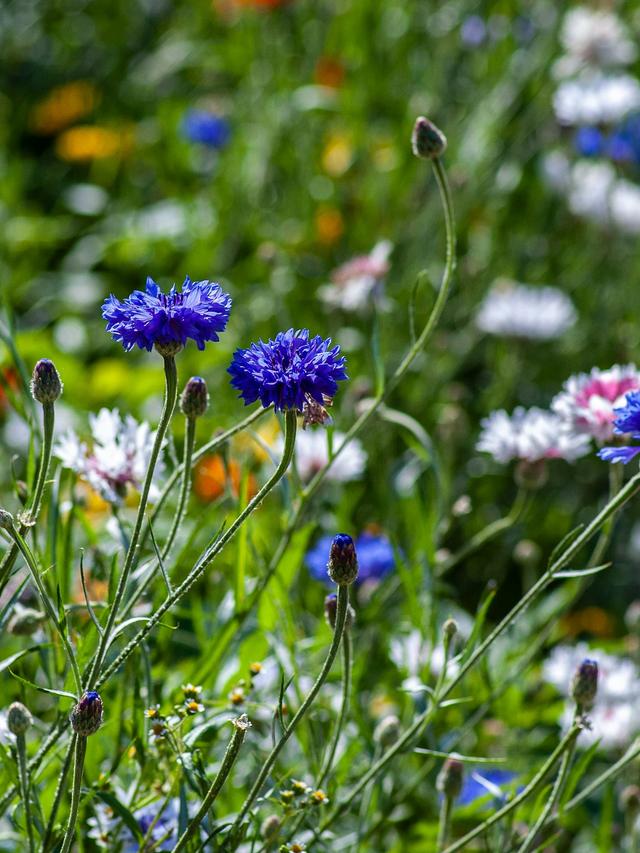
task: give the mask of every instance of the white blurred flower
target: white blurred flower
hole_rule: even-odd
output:
[[[383,280],[389,270],[389,257],[393,247],[390,241],[385,240],[379,242],[368,255],[357,256],[336,269],[332,274],[330,283],[319,288],[320,298],[329,306],[355,312],[367,309],[373,297],[379,294]]]
[[[91,414],[89,418],[92,440],[91,450],[72,429],[62,436],[53,450],[64,466],[73,470],[81,477],[107,501],[113,503],[121,503],[128,485],[140,490],[148,466],[155,434],[145,422],[139,424],[130,414],[122,419],[117,409],[111,410],[102,408],[97,415]],[[154,477],[159,478],[162,474],[162,463],[160,459],[156,466]],[[157,488],[153,486],[150,495],[152,501],[157,494]]]
[[[569,698],[571,680],[577,668],[585,658],[594,659],[598,665],[598,689],[594,707],[588,714],[593,729],[586,729],[579,735],[578,746],[587,747],[598,739],[605,748],[625,747],[640,728],[636,711],[640,697],[640,681],[635,664],[629,659],[614,656],[600,649],[588,647],[584,642],[575,646],[561,645],[555,647],[543,666],[543,678],[556,687],[558,691]],[[567,729],[573,718],[573,703],[569,700],[562,719],[563,726]]]
[[[481,422],[482,430],[477,446],[477,450],[489,453],[497,462],[507,463],[513,460],[524,460],[528,462],[536,462],[546,459],[558,458],[573,461],[589,452],[589,436],[570,433],[562,429],[562,422],[558,414],[537,408],[526,409],[518,406],[510,416],[505,410],[495,411]]]
[[[389,657],[404,676],[401,687],[408,692],[417,694],[423,691],[423,679],[427,668],[430,675],[437,677],[442,671],[445,660],[443,644],[432,644],[417,628],[410,631],[394,635],[390,638]],[[455,675],[459,669],[459,665],[454,661],[450,661],[447,668],[449,675]]]
[[[328,433],[322,429],[298,431],[295,447],[295,458],[296,468],[302,481],[307,482],[322,468],[329,462]],[[352,439],[328,470],[326,476],[329,481],[338,483],[347,482],[359,479],[365,471],[367,456],[359,439]],[[344,433],[334,430],[332,440],[333,449],[339,447],[345,437]],[[281,453],[283,449],[283,440],[280,435],[276,442],[276,452]]]
[[[575,214],[593,221],[606,224],[610,219],[610,196],[616,180],[615,172],[611,164],[579,160],[573,166],[569,180],[568,195],[568,202],[570,210]]]
[[[553,107],[559,124],[572,126],[577,125],[614,124],[632,111],[640,108],[640,82],[627,74],[618,75],[584,74],[577,78],[564,81],[558,86],[553,99]]]
[[[635,234],[640,233],[640,187],[629,181],[623,179],[617,181],[613,186],[610,197],[610,209],[612,222],[622,231],[629,234]]]
[[[478,328],[490,334],[541,340],[547,340],[558,337],[576,322],[576,314],[572,301],[558,289],[551,287],[532,287],[501,279],[493,287],[486,296],[481,305],[476,318]]]
[[[572,376],[564,383],[563,389],[552,401],[551,408],[561,419],[566,428],[573,432],[586,434],[599,441],[609,441],[613,436],[614,409],[622,406],[629,391],[640,389],[640,375],[635,365],[630,364],[625,366],[615,365],[607,370],[593,369],[588,373],[583,373]]]
[[[554,67],[554,71],[561,76],[572,74],[587,65],[602,67],[630,64],[637,57],[637,50],[623,21],[612,11],[579,6],[569,10],[564,17],[560,38],[566,54]]]

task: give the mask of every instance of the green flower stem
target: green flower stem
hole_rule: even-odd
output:
[[[25,822],[27,832],[29,853],[35,853],[35,845],[31,815],[29,784],[29,779],[26,755],[26,745],[24,732],[16,735],[17,758],[20,790],[23,803]]]
[[[177,853],[185,849],[189,841],[195,834],[216,799],[227,779],[238,756],[241,747],[250,724],[246,718],[241,718],[234,721],[234,733],[229,743],[217,775],[202,802],[200,807],[195,815],[191,820],[171,853]]]
[[[293,455],[297,425],[296,411],[287,411],[285,417],[285,428],[283,456],[276,470],[265,484],[232,523],[217,540],[202,556],[181,584],[173,590],[145,624],[99,677],[96,685],[99,689],[108,679],[143,641],[163,617],[189,590],[196,583],[216,557],[237,532],[244,522],[269,494],[286,473]]]
[[[441,577],[488,542],[504,531],[514,526],[528,508],[530,495],[523,490],[519,490],[517,494],[512,507],[507,515],[491,523],[474,535],[459,551],[442,561],[436,568],[436,576]]]
[[[60,853],[68,853],[74,840],[77,820],[85,758],[87,737],[82,736],[77,736],[76,743],[73,782],[70,811],[69,819],[62,846]]]
[[[454,853],[459,850],[465,849],[468,843],[478,836],[484,833],[492,826],[497,823],[517,808],[528,798],[537,792],[543,784],[547,775],[574,741],[581,729],[580,724],[574,723],[565,736],[560,742],[554,751],[524,789],[504,806],[453,844],[446,848],[445,853]]]
[[[640,488],[640,472],[630,479],[627,483],[605,506],[575,540],[568,545],[536,583],[478,646],[458,672],[444,688],[442,694],[435,697],[432,703],[413,723],[399,740],[382,755],[333,809],[315,833],[315,839],[342,814],[373,778],[383,771],[387,764],[419,734],[437,713],[440,703],[448,696],[480,659],[491,645],[505,632],[553,580],[554,576],[569,562],[603,525],[633,497]]]
[[[17,528],[12,525],[8,530],[20,552],[23,556],[27,565],[32,579],[37,589],[43,605],[60,638],[72,671],[75,683],[77,696],[82,694],[82,683],[77,661],[64,624],[59,621],[58,615],[45,587],[34,555]]]
[[[342,679],[342,699],[340,711],[331,743],[317,781],[317,788],[321,789],[331,771],[342,732],[347,719],[350,701],[351,685],[352,653],[352,646],[351,631],[346,629],[343,635],[342,656],[343,660]]]
[[[529,853],[534,845],[539,834],[546,822],[549,816],[553,811],[561,796],[563,791],[575,752],[576,742],[581,730],[582,729],[578,728],[562,756],[559,770],[556,779],[546,803],[539,817],[530,829],[523,843],[517,853]]]
[[[248,795],[245,800],[232,826],[223,849],[227,851],[237,849],[240,834],[243,822],[259,795],[280,753],[310,708],[330,672],[339,649],[345,627],[346,621],[349,597],[349,587],[345,585],[339,585],[338,592],[336,619],[333,638],[323,666],[312,687],[289,724],[285,729],[263,764]]]
[[[113,600],[99,645],[86,678],[86,686],[89,690],[98,676],[108,649],[112,633],[119,611],[131,571],[136,557],[152,480],[158,458],[175,406],[177,394],[177,372],[174,357],[163,357],[165,377],[165,392],[163,409],[156,433],[140,498],[135,524]]]
[[[53,403],[46,403],[42,405],[43,411],[43,437],[39,468],[32,497],[24,513],[25,519],[28,523],[22,522],[18,529],[21,536],[25,537],[29,529],[36,521],[40,512],[51,459],[55,417]],[[12,569],[19,551],[18,545],[14,542],[0,563],[0,590],[3,589]]]
[[[453,206],[448,182],[444,168],[439,161],[435,159],[433,166],[444,214],[446,233],[446,262],[440,287],[436,301],[419,336],[408,350],[381,392],[373,399],[368,407],[357,419],[336,448],[331,459],[319,470],[294,503],[291,515],[276,549],[263,576],[259,579],[253,592],[241,610],[235,612],[226,632],[216,646],[214,654],[215,661],[219,661],[245,621],[254,610],[273,578],[310,501],[323,483],[332,464],[386,402],[409,369],[416,358],[423,350],[437,325],[444,309],[450,291],[456,264],[456,242]],[[213,658],[208,667],[209,671],[214,667]]]
[[[161,560],[166,561],[169,556],[185,514],[192,480],[192,458],[195,442],[196,418],[185,417],[185,433],[181,483],[178,504],[170,531],[161,553]]]
[[[441,853],[447,845],[450,832],[451,817],[453,806],[453,801],[452,797],[444,795],[440,811],[436,849],[437,853]]]
[[[42,841],[42,850],[47,851],[53,832],[58,811],[62,797],[65,788],[66,780],[71,764],[71,760],[75,750],[75,741],[77,737],[74,732],[71,744],[71,749],[67,751],[59,776],[52,806],[50,814]]]

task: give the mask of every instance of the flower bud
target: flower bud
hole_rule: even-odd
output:
[[[632,784],[624,788],[621,793],[619,799],[619,804],[621,811],[626,812],[633,816],[637,815],[640,811],[640,786]]]
[[[332,541],[327,569],[330,577],[333,582],[339,585],[350,585],[356,580],[358,573],[358,565],[355,547],[353,540],[348,534],[337,534]]]
[[[394,715],[388,715],[381,720],[376,727],[374,733],[374,741],[385,749],[393,745],[399,738],[401,730],[401,724],[399,718]]]
[[[571,684],[571,696],[580,711],[587,711],[592,708],[597,693],[598,671],[598,667],[597,662],[586,658],[578,667],[573,677]]]
[[[100,695],[95,691],[87,691],[82,696],[80,700],[73,709],[71,716],[71,724],[74,731],[80,736],[85,737],[95,733],[101,725],[103,712],[103,704]]]
[[[10,731],[15,735],[23,735],[33,723],[32,716],[28,709],[21,702],[14,702],[9,707],[7,715],[7,724]]]
[[[34,399],[42,404],[53,403],[62,395],[63,386],[56,368],[51,360],[44,358],[38,361],[34,368],[30,387]]]
[[[463,782],[464,768],[463,763],[455,757],[450,757],[444,763],[437,779],[437,789],[450,799],[456,799],[459,795],[461,791]]]
[[[413,153],[418,157],[426,159],[436,159],[442,155],[446,149],[447,145],[447,141],[445,136],[440,129],[425,117],[418,117],[414,125],[412,136],[412,145]]]
[[[337,612],[337,595],[333,593],[326,596],[324,606],[325,617],[330,627],[335,631]],[[347,608],[345,626],[345,631],[351,628],[355,619],[355,609],[348,603]]]
[[[443,624],[442,628],[442,632],[445,643],[450,644],[451,642],[458,632],[458,626],[455,620],[450,617]]]
[[[14,519],[12,514],[6,510],[0,508],[0,529],[11,531],[14,525]]]
[[[260,830],[260,833],[263,840],[271,842],[275,840],[279,833],[282,825],[280,818],[276,815],[271,815],[263,820]]]
[[[180,399],[180,408],[182,412],[186,417],[194,419],[203,416],[207,410],[209,403],[209,396],[207,386],[205,381],[202,377],[194,376],[189,379],[185,386]]]

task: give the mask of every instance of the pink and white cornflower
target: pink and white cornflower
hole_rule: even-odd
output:
[[[510,416],[505,410],[495,411],[481,422],[482,430],[476,449],[490,454],[497,462],[506,463],[517,460],[533,463],[548,459],[563,459],[567,461],[573,461],[589,452],[589,436],[571,433],[564,429],[562,419],[555,413],[535,407],[528,409],[518,406]]]
[[[596,67],[606,67],[626,65],[634,61],[637,55],[637,49],[623,21],[615,14],[608,10],[578,6],[569,10],[564,17],[560,38],[566,54],[554,65],[554,71],[559,77],[573,74],[587,66]]]
[[[328,433],[322,429],[317,430],[299,431],[296,438],[295,451],[295,461],[296,469],[301,480],[306,483],[329,462]],[[359,439],[352,439],[328,470],[326,477],[329,482],[342,483],[353,481],[361,478],[365,470],[367,461],[367,455]],[[340,446],[345,438],[344,433],[335,430],[332,437],[332,445],[334,449]],[[281,453],[284,446],[283,438],[279,436],[276,442],[276,452]]]
[[[372,298],[380,295],[383,281],[390,268],[389,257],[393,247],[390,241],[379,241],[369,254],[355,257],[333,271],[330,283],[319,288],[319,295],[326,304],[347,311],[360,311],[369,307]]]
[[[562,125],[567,126],[614,124],[622,119],[631,112],[640,108],[640,82],[628,74],[610,75],[587,73],[577,78],[563,81],[554,94],[553,105],[557,121]]]
[[[613,434],[629,436],[636,441],[640,441],[640,391],[632,391],[627,394],[623,407],[614,409],[615,419],[613,423]],[[627,445],[602,448],[597,455],[604,460],[614,463],[621,462],[625,464],[640,453],[640,446]]]
[[[564,383],[563,389],[552,401],[551,408],[562,420],[564,424],[570,431],[588,435],[598,441],[610,441],[614,434],[615,409],[623,406],[628,392],[640,389],[640,374],[633,363],[625,366],[615,365],[605,371],[595,367],[588,373],[583,373],[572,376]]]
[[[576,312],[571,299],[559,290],[550,286],[534,287],[505,280],[499,280],[492,288],[483,300],[476,318],[476,324],[480,330],[494,335],[523,338],[535,340],[548,340],[559,337],[576,322]]]
[[[561,721],[564,728],[569,728],[574,717],[574,705],[569,699],[572,675],[587,656],[598,663],[598,690],[594,706],[587,714],[593,728],[583,730],[578,740],[578,746],[586,748],[598,739],[604,748],[624,748],[640,729],[636,709],[640,700],[640,680],[637,668],[630,659],[614,656],[600,649],[590,648],[583,642],[575,646],[563,645],[556,646],[543,665],[542,673],[544,680],[552,684],[569,700]]]
[[[92,440],[90,448],[74,431],[69,431],[61,437],[53,451],[64,466],[74,471],[94,489],[108,503],[121,504],[129,486],[140,490],[148,466],[155,434],[146,422],[139,423],[130,415],[122,418],[117,409],[111,410],[104,408],[96,415],[90,413],[89,418]],[[160,460],[156,466],[154,478],[161,478],[163,465]],[[157,488],[152,484],[150,495],[152,501],[157,494]]]

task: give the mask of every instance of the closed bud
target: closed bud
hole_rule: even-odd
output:
[[[578,667],[573,677],[571,684],[571,696],[580,711],[587,711],[592,708],[597,693],[598,675],[598,667],[597,662],[586,658]]]
[[[464,767],[462,762],[454,757],[450,757],[444,763],[437,779],[437,789],[446,797],[453,800],[457,798],[461,791],[463,783]]]
[[[394,715],[388,715],[379,722],[374,732],[374,741],[385,749],[393,745],[399,738],[401,730],[401,724],[399,718]]]
[[[442,632],[445,642],[449,644],[451,642],[458,632],[458,626],[456,622],[453,618],[448,618],[443,624],[442,628]]]
[[[95,691],[87,691],[82,696],[80,700],[75,706],[71,715],[71,724],[74,732],[80,736],[86,737],[95,733],[101,725],[103,713],[103,704],[100,695]]]
[[[14,519],[12,514],[6,510],[0,508],[0,529],[11,531],[14,525]]]
[[[337,534],[332,541],[327,569],[330,577],[333,582],[339,585],[350,585],[356,580],[358,573],[358,565],[355,547],[353,540],[348,534]]]
[[[276,815],[272,815],[264,819],[261,825],[260,832],[262,839],[266,841],[273,841],[278,835],[282,826],[280,818]]]
[[[44,358],[38,361],[34,368],[31,383],[31,390],[33,398],[42,404],[49,404],[55,402],[62,395],[63,386],[56,368],[51,360]]]
[[[412,136],[412,149],[414,154],[418,157],[426,159],[436,159],[442,155],[446,149],[447,145],[447,141],[445,136],[440,129],[425,117],[418,117],[414,125]]]
[[[189,379],[185,386],[180,399],[180,408],[182,412],[186,417],[194,419],[203,416],[207,410],[209,403],[209,396],[207,386],[205,381],[202,377],[194,376]]]
[[[325,617],[330,627],[335,631],[337,612],[337,595],[333,593],[326,596],[324,606]],[[355,609],[348,603],[345,624],[345,631],[351,628],[355,619]]]
[[[16,636],[30,636],[42,625],[46,618],[44,613],[35,609],[16,605],[15,610],[8,622],[7,627],[8,632]]]
[[[640,786],[631,784],[624,788],[620,794],[619,803],[621,811],[629,813],[629,815],[634,816],[640,812]]]
[[[24,735],[33,722],[31,714],[27,708],[21,702],[14,702],[9,707],[7,715],[7,724],[10,731],[15,735]]]

